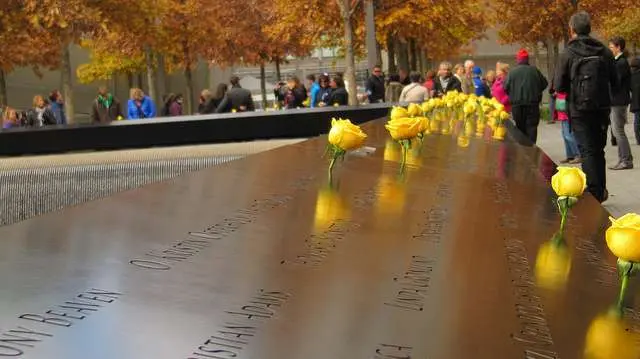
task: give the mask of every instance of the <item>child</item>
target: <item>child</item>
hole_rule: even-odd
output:
[[[582,162],[578,146],[572,131],[568,112],[567,93],[555,92],[555,118],[562,124],[562,135],[564,140],[566,156],[566,159],[559,162],[562,163],[578,164]]]

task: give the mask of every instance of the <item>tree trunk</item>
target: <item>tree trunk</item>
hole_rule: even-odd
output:
[[[397,74],[397,67],[395,59],[396,50],[395,43],[393,36],[389,35],[387,39],[387,52],[388,70],[389,74]]]
[[[417,53],[416,44],[414,39],[411,39],[409,42],[410,63],[410,70],[413,71],[417,71],[418,69],[418,64]]]
[[[145,57],[147,77],[147,85],[148,89],[147,94],[156,104],[160,104],[160,99],[158,95],[157,86],[157,75],[155,66],[154,61],[154,55],[150,47],[146,45],[145,50]]]
[[[127,73],[127,82],[128,90],[131,90],[134,86],[134,78],[132,73]]]
[[[4,70],[0,70],[0,106],[6,106],[8,102],[7,92],[6,83],[6,78]]]
[[[190,115],[193,113],[194,91],[194,86],[192,72],[191,68],[188,66],[184,69],[184,73],[186,84],[186,92],[184,97],[185,103],[185,111],[183,111],[183,115]]]
[[[417,63],[417,71],[424,75],[425,72],[424,67],[424,52],[421,48],[417,48],[419,49],[416,49]]]
[[[399,70],[403,70],[408,71],[409,67],[408,45],[400,40],[397,40],[396,44],[396,48],[398,53],[398,64]]]
[[[260,86],[262,97],[262,106],[263,110],[267,110],[267,102],[266,81],[266,74],[265,67],[264,63],[260,63]]]
[[[164,55],[158,53],[156,54],[157,68],[157,89],[158,93],[162,96],[171,92],[166,71],[165,60]]]
[[[75,112],[73,100],[73,92],[71,66],[69,47],[66,43],[62,45],[61,54],[61,65],[62,89],[65,105],[65,112],[68,124],[74,124]]]
[[[281,76],[280,63],[280,59],[277,55],[275,58],[276,74],[276,81],[279,82],[281,81]]]
[[[345,82],[348,83],[347,88],[349,99],[349,106],[358,106],[357,93],[357,87],[355,73],[355,57],[353,43],[354,36],[353,25],[351,17],[351,0],[338,0],[343,2],[342,13],[345,38],[345,53],[346,67],[344,76]]]
[[[379,66],[382,66],[383,62],[382,55],[382,49],[380,43],[376,41],[376,54],[377,58],[376,61]]]
[[[141,89],[144,89],[143,80],[143,75],[142,73],[138,73],[136,77],[137,81],[137,85],[136,86]]]
[[[119,89],[119,74],[117,73],[115,73],[112,78],[112,82],[113,82],[111,90],[111,93],[116,97]]]

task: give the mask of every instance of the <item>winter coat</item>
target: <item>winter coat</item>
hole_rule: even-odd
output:
[[[385,89],[384,78],[377,76],[370,76],[367,80],[365,88],[369,99],[369,103],[374,103],[383,102],[385,98]]]
[[[148,96],[144,96],[139,106],[138,105],[135,100],[131,99],[128,100],[128,119],[137,119],[152,118],[156,117],[156,107],[152,99]]]
[[[584,57],[593,56],[599,56],[602,58],[604,65],[601,70],[603,73],[597,78],[600,82],[597,88],[599,89],[598,100],[600,106],[600,110],[609,110],[611,106],[610,88],[615,89],[619,86],[619,80],[617,74],[613,55],[607,47],[597,40],[588,36],[579,36],[569,41],[565,50],[561,55],[556,70],[556,74],[554,82],[556,92],[561,92],[568,93],[569,97],[569,112],[574,116],[579,116],[580,112],[576,110],[571,93],[571,70],[574,63]]]
[[[631,79],[631,96],[630,111],[634,113],[640,113],[640,68],[636,69],[632,72]]]
[[[434,91],[435,89],[435,97],[441,97],[445,94],[450,91],[455,91],[462,92],[462,84],[459,79],[455,76],[450,76],[446,85],[446,87],[443,87],[441,79],[438,76],[435,80]]]
[[[504,84],[505,76],[498,76],[493,84],[491,91],[493,96],[504,106],[506,111],[510,113],[511,111],[511,105],[509,97],[504,88]]]
[[[405,86],[402,91],[398,102],[405,102],[421,104],[429,98],[429,91],[425,87],[418,83],[412,83],[412,84]]]
[[[328,105],[331,106],[347,106],[348,104],[348,94],[347,90],[343,87],[341,87],[333,90],[330,97]]]
[[[534,105],[538,106],[542,100],[542,94],[548,85],[548,81],[544,76],[537,68],[526,63],[522,63],[514,67],[508,74],[505,80],[504,88],[509,97],[512,106],[521,106]]]
[[[623,54],[613,61],[615,61],[616,73],[618,77],[619,86],[611,91],[611,102],[612,106],[626,106],[630,104],[631,96],[630,98],[631,84],[631,70],[628,62],[626,56]]]
[[[60,103],[56,101],[52,101],[51,104],[51,109],[56,120],[57,125],[58,124],[66,124],[67,122],[66,116],[64,108],[64,103]]]
[[[124,117],[122,111],[120,102],[114,97],[111,96],[112,100],[108,108],[107,108],[105,103],[100,101],[97,97],[92,104],[91,115],[91,122],[95,124],[98,123],[109,123],[117,120],[119,116]]]
[[[239,86],[235,86],[228,90],[228,91],[216,110],[216,113],[226,113],[231,112],[234,110],[239,112],[248,111],[255,111],[255,106],[253,100],[252,95],[250,91]]]

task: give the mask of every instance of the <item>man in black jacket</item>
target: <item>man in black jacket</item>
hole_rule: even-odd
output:
[[[517,128],[531,140],[535,144],[537,140],[537,130],[540,119],[540,104],[542,100],[542,94],[548,85],[548,81],[544,76],[536,67],[529,64],[529,55],[526,50],[522,49],[516,55],[517,65],[508,74],[505,80],[504,88],[509,97],[509,100],[512,105],[512,114]]]
[[[384,102],[385,96],[385,90],[384,77],[380,66],[375,66],[373,69],[373,74],[369,78],[366,83],[366,90],[368,97],[370,103],[375,103]]]
[[[450,62],[445,61],[439,64],[438,76],[434,82],[434,97],[440,97],[444,96],[447,92],[451,91],[455,91],[462,92],[462,86],[460,80],[452,74],[453,67]]]
[[[624,127],[627,121],[627,112],[630,101],[630,90],[631,73],[629,64],[625,55],[625,40],[621,37],[613,37],[609,42],[609,48],[612,52],[615,58],[616,71],[620,86],[616,89],[612,89],[611,96],[612,111],[611,114],[611,123],[618,148],[618,163],[609,169],[614,170],[633,169],[633,159],[628,139]]]
[[[216,110],[216,113],[221,113],[237,111],[238,112],[251,111],[255,110],[253,99],[250,91],[241,87],[237,76],[232,76],[230,79],[231,89],[228,90],[224,98]]]
[[[591,20],[588,13],[581,11],[571,17],[569,25],[572,39],[568,43],[565,50],[561,55],[556,70],[555,85],[557,92],[564,92],[569,94],[569,105],[571,125],[583,159],[582,167],[587,177],[587,190],[600,202],[607,201],[608,193],[606,189],[606,169],[604,149],[606,144],[609,115],[611,108],[610,88],[616,89],[618,85],[613,53],[600,42],[589,36],[591,29]]]

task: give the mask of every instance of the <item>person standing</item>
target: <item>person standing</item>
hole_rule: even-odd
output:
[[[316,83],[316,79],[315,75],[311,74],[306,77],[308,87],[310,92],[309,95],[310,99],[309,103],[309,107],[312,108],[318,107],[319,98],[318,95],[320,91],[320,86],[317,81]]]
[[[625,54],[625,40],[621,37],[613,37],[609,42],[609,48],[613,54],[616,68],[616,73],[618,77],[619,87],[611,89],[611,123],[618,149],[618,163],[610,168],[612,170],[624,170],[633,168],[633,157],[631,152],[630,145],[625,130],[625,125],[627,122],[627,113],[630,102],[631,70]]]
[[[91,112],[91,122],[95,124],[103,123],[104,124],[112,122],[112,121],[121,120],[123,116],[120,102],[111,94],[105,86],[101,86],[98,90],[98,96],[93,102]]]
[[[148,96],[144,94],[142,90],[138,88],[133,88],[130,92],[130,98],[127,105],[128,111],[128,119],[140,119],[151,118],[156,117],[156,108],[155,104],[152,99]]]
[[[421,104],[429,98],[429,93],[427,89],[421,84],[421,74],[417,72],[411,72],[410,77],[412,83],[404,87],[399,98],[399,102],[405,102],[412,103]]]
[[[461,82],[462,92],[466,94],[471,94],[475,91],[473,83],[473,70],[475,67],[474,61],[469,59],[465,61],[464,66],[464,72],[461,77]]]
[[[27,127],[42,127],[50,125],[56,125],[57,123],[56,119],[51,109],[47,105],[44,97],[40,95],[36,95],[33,100],[33,108],[27,111],[26,117]]]
[[[368,99],[370,103],[377,103],[384,102],[385,96],[385,90],[384,77],[380,66],[375,66],[373,69],[373,74],[368,79],[365,86]]]
[[[435,86],[436,72],[432,70],[430,70],[426,72],[426,76],[425,81],[423,85],[429,92],[429,97],[433,97],[435,93],[434,88]]]
[[[461,82],[457,77],[453,75],[452,70],[452,63],[445,61],[441,62],[439,66],[438,77],[435,82],[434,89],[434,97],[440,97],[444,96],[447,92],[451,91],[455,91],[462,92]]]
[[[403,85],[401,86],[406,86],[412,83],[410,79],[409,74],[406,69],[400,69],[399,72],[399,82]]]
[[[474,90],[473,92],[476,96],[481,97],[491,98],[491,92],[489,87],[482,78],[482,71],[479,66],[475,66],[472,71],[472,82]]]
[[[630,110],[634,115],[634,131],[637,144],[640,145],[640,58],[635,57],[630,60],[631,76],[631,101]]]
[[[598,201],[603,202],[608,199],[608,192],[606,188],[606,166],[604,149],[606,144],[611,106],[610,89],[617,89],[619,84],[614,57],[611,51],[599,41],[590,36],[591,30],[591,17],[586,11],[579,11],[570,18],[569,25],[571,37],[557,64],[554,84],[558,93],[567,93],[569,97],[569,112],[571,124],[583,161],[582,166],[587,178],[587,189]]]
[[[511,104],[507,93],[504,88],[504,82],[509,71],[509,64],[500,62],[496,63],[496,78],[491,88],[492,96],[496,98],[504,107],[506,112],[511,113],[512,111]]]
[[[230,79],[231,88],[227,92],[224,98],[216,110],[216,113],[221,113],[237,111],[238,112],[255,111],[255,107],[252,96],[250,91],[241,87],[239,77],[233,75]]]
[[[348,106],[348,91],[346,90],[344,81],[341,76],[335,76],[331,79],[330,83],[332,90],[329,100],[329,106]]]
[[[49,97],[50,107],[56,119],[56,124],[66,124],[67,122],[64,106],[64,101],[61,92],[58,90],[53,90]]]
[[[317,96],[317,107],[324,107],[328,105],[332,89],[330,85],[330,79],[327,73],[323,73],[318,79],[320,87]]]
[[[285,88],[284,105],[284,109],[293,109],[300,108],[304,107],[304,102],[307,98],[307,91],[295,75],[288,80]]]
[[[400,79],[399,75],[395,74],[390,74],[386,88],[386,92],[385,97],[386,102],[395,103],[399,102],[400,96],[404,86],[400,83]]]
[[[537,128],[539,124],[540,116],[540,104],[542,100],[542,94],[548,85],[548,81],[544,76],[536,67],[529,64],[529,54],[525,49],[521,49],[516,56],[517,65],[508,73],[505,82],[504,87],[512,106],[512,115],[518,129],[535,144],[537,140]]]

